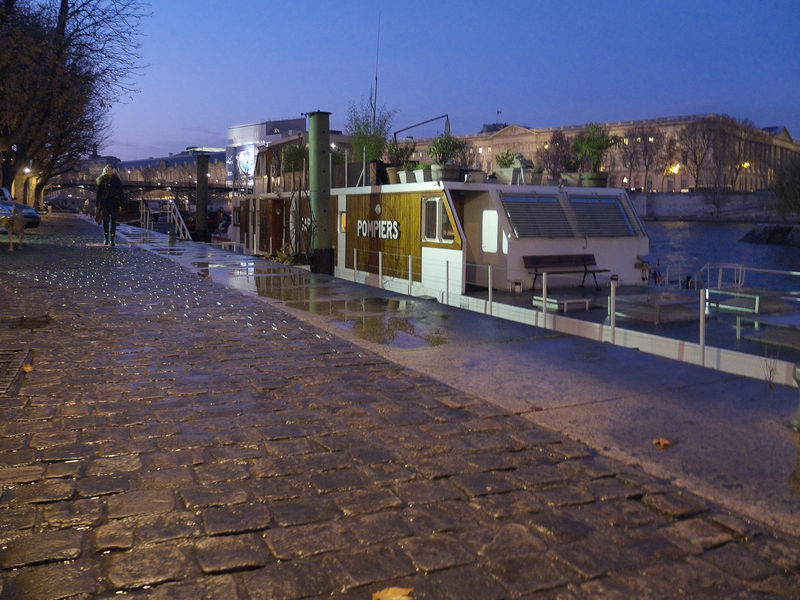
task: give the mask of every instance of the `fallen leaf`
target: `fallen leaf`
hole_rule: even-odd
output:
[[[23,372],[28,373],[32,372],[34,369],[33,365],[29,363],[24,363],[23,362],[22,367]]]
[[[667,449],[671,444],[670,440],[665,438],[661,437],[653,440],[653,445],[657,446],[661,450]]]
[[[390,587],[381,590],[372,594],[372,600],[413,600],[409,594],[413,591],[413,588],[407,588]]]

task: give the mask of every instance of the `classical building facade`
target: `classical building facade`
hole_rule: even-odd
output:
[[[677,191],[710,187],[740,191],[765,189],[770,186],[776,167],[791,157],[800,157],[800,145],[792,139],[785,127],[758,128],[714,114],[602,123],[602,127],[620,138],[620,143],[606,153],[601,170],[608,173],[608,186],[655,191]],[[536,154],[547,146],[554,132],[561,131],[569,141],[587,130],[588,124],[555,128],[533,128],[502,124],[485,126],[482,132],[470,135],[456,136],[467,144],[465,166],[492,174],[497,168],[496,156],[507,151],[518,154],[522,164],[532,171],[541,166]],[[640,143],[642,133],[652,142],[655,131],[663,137],[663,147],[646,170],[631,151],[631,144]],[[709,130],[725,133],[705,142],[707,146],[702,161],[697,160],[696,147],[688,148],[685,138],[691,132],[701,136],[709,134]],[[412,159],[423,162],[431,162],[427,152],[431,139],[415,140],[416,151]],[[552,174],[544,171],[544,182],[553,182]],[[668,152],[669,140],[674,140]]]

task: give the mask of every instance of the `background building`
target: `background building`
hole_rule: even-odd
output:
[[[785,127],[758,128],[746,121],[739,121],[723,115],[707,114],[646,120],[600,123],[601,127],[619,138],[619,144],[607,152],[600,170],[608,174],[608,186],[651,191],[682,191],[701,188],[746,191],[766,189],[771,185],[776,167],[792,156],[800,158],[800,145],[792,139]],[[467,143],[467,150],[463,160],[464,166],[492,173],[498,168],[496,157],[507,151],[518,154],[521,166],[543,169],[541,152],[546,151],[554,133],[561,132],[570,142],[587,130],[589,124],[552,128],[529,128],[517,125],[489,124],[479,133],[457,137]],[[427,149],[432,139],[415,140],[416,151],[412,159],[423,162],[430,162]],[[544,170],[544,182],[553,182],[553,174]],[[563,164],[562,173],[577,170]]]

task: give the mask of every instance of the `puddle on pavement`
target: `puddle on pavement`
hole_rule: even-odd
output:
[[[441,328],[425,319],[420,319],[413,310],[417,307],[412,300],[370,297],[355,299],[334,299],[306,300],[299,302],[287,302],[287,307],[321,316],[331,317],[331,325],[344,329],[369,342],[405,349],[439,346],[448,342]]]

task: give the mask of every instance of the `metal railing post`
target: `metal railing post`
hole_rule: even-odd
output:
[[[492,291],[493,293],[492,272],[492,265],[488,265],[488,313],[491,317],[493,314],[493,296]]]
[[[543,326],[545,328],[547,328],[547,313],[548,315],[547,306],[547,272],[542,272],[542,298]]]
[[[705,366],[705,357],[706,329],[705,325],[707,297],[705,288],[700,290],[700,316],[699,325],[700,329],[699,334],[699,342],[701,357],[701,366]]]
[[[412,295],[412,287],[413,283],[412,276],[412,255],[408,254],[408,295]]]
[[[445,292],[445,304],[449,305],[449,259],[445,263],[445,281],[446,285]]]
[[[354,275],[354,282],[357,282],[357,248],[353,248],[354,254],[353,265]]]
[[[379,288],[383,290],[383,277],[382,270],[383,272],[382,265],[382,256],[383,252],[379,250],[378,254],[379,262],[378,266]]]
[[[611,283],[611,294],[609,306],[610,310],[611,343],[615,344],[616,313],[616,289],[618,284],[618,280],[612,278]]]

